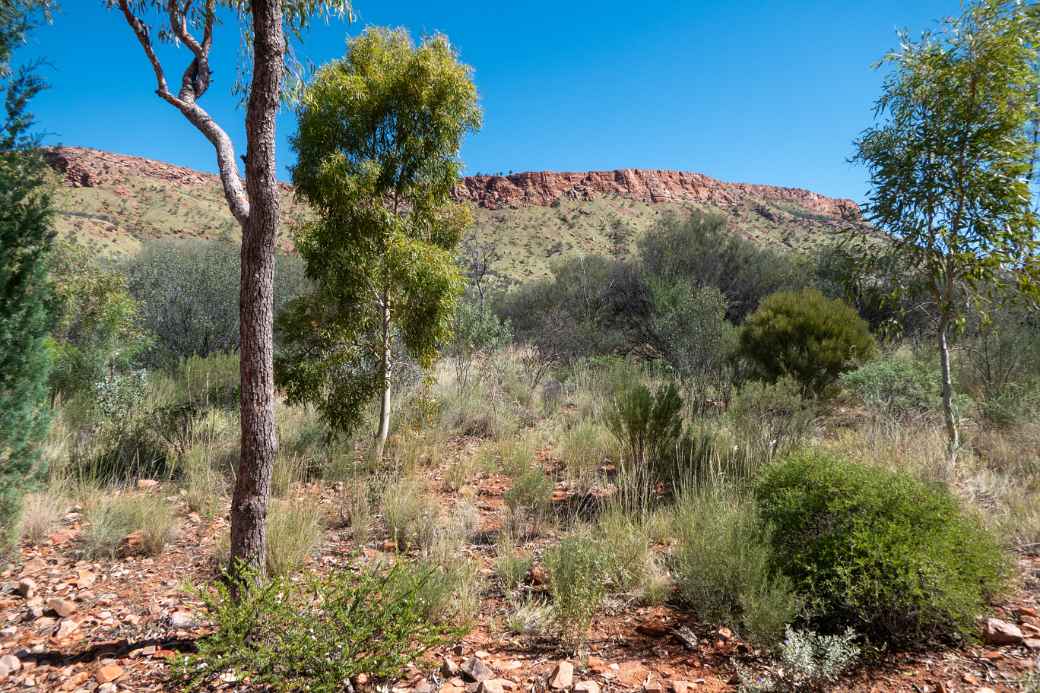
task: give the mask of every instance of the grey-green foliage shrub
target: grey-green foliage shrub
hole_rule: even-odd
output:
[[[788,627],[784,641],[780,648],[778,665],[760,675],[756,675],[738,668],[742,693],[778,693],[825,690],[827,686],[834,684],[842,673],[854,666],[860,654],[860,648],[855,642],[857,635],[850,629],[839,635],[821,635],[811,631],[796,630]]]
[[[51,336],[55,365],[50,378],[51,391],[67,399],[79,395],[88,398],[95,385],[106,377],[131,370],[152,341],[140,325],[140,306],[129,293],[126,277],[116,269],[99,261],[83,246],[70,241],[59,241],[49,259],[53,288],[53,328]]]
[[[906,474],[850,462],[830,454],[810,451],[794,454],[764,470],[755,490],[763,520],[771,526],[772,567],[789,578],[806,601],[810,624],[824,633],[836,633],[850,627],[872,639],[898,645],[933,637],[948,639],[973,632],[976,617],[985,611],[989,600],[1006,585],[1008,562],[996,540],[975,517],[961,509],[955,497],[944,487],[921,482]]]
[[[264,583],[247,574],[237,584],[237,600],[227,584],[217,582],[213,591],[198,592],[215,627],[214,632],[198,641],[198,652],[178,659],[173,670],[176,681],[191,690],[207,689],[226,673],[249,678],[252,685],[270,686],[277,690],[331,693],[343,690],[356,675],[364,673],[376,681],[394,680],[420,654],[463,634],[457,629],[429,617],[425,591],[432,574],[400,563],[387,572],[374,568],[335,572],[327,576],[311,576],[300,582],[281,577]]]
[[[555,619],[563,642],[576,647],[583,643],[593,618],[598,611],[606,594],[604,574],[608,567],[607,554],[600,542],[583,533],[574,533],[564,537],[559,544],[548,551],[545,556],[545,563],[549,576],[550,588],[553,599]]]
[[[786,626],[798,618],[801,602],[793,591],[791,580],[774,572],[769,532],[762,524],[753,503],[740,497],[711,494],[692,494],[681,499],[676,508],[675,524],[680,540],[679,548],[672,557],[672,567],[681,599],[701,620],[734,627],[750,641],[762,647],[772,648],[781,642]]]
[[[653,311],[651,326],[655,346],[674,371],[684,379],[703,383],[719,391],[725,390],[732,379],[733,360],[738,344],[738,332],[736,327],[726,319],[727,300],[721,291],[713,286],[697,286],[687,279],[666,279],[651,277],[648,282]]]
[[[741,322],[765,296],[781,290],[798,288],[806,284],[805,273],[793,256],[779,253],[743,237],[729,228],[726,218],[721,215],[694,212],[688,216],[666,215],[640,238],[638,245],[644,276],[667,282],[684,281],[696,287],[715,287],[725,299],[726,318],[735,323]]]
[[[162,241],[147,242],[138,254],[127,261],[125,267],[130,292],[139,305],[141,325],[158,339],[149,357],[153,363],[165,365],[193,355],[205,356],[215,352],[237,351],[239,343],[239,306],[240,250],[238,245],[229,241]],[[276,256],[274,309],[276,315],[287,302],[302,293],[306,287],[302,262],[295,255]]]
[[[937,369],[928,363],[898,354],[894,354],[875,359],[841,376],[841,384],[862,400],[865,405],[878,414],[898,418],[908,418],[936,411],[941,407],[941,398],[939,390],[940,377]]]
[[[740,335],[740,352],[759,376],[771,383],[786,375],[795,378],[806,392],[821,396],[842,373],[852,369],[874,356],[877,348],[867,324],[852,307],[840,300],[826,298],[817,289],[805,289],[797,292],[778,292],[767,297],[743,325]]]

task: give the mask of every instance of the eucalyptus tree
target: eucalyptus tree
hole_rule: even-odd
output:
[[[231,509],[231,565],[243,563],[262,573],[266,548],[266,518],[272,468],[276,452],[273,364],[273,291],[278,204],[276,157],[276,115],[280,104],[291,91],[292,77],[298,73],[286,38],[299,38],[313,19],[342,16],[350,12],[349,0],[105,0],[106,5],[119,10],[132,30],[154,72],[156,95],[183,115],[214,147],[225,199],[242,232],[239,300],[241,373],[241,453]],[[245,180],[240,177],[234,142],[200,102],[211,86],[213,72],[210,58],[217,27],[222,19],[230,19],[241,27],[246,55],[242,80],[236,88],[245,94]],[[169,42],[187,52],[178,83],[172,90],[156,43]]]
[[[446,37],[437,34],[416,45],[405,31],[374,28],[349,41],[346,56],[321,68],[302,96],[298,134],[292,142],[299,158],[292,172],[295,189],[316,213],[316,219],[298,229],[296,242],[316,291],[294,303],[278,321],[283,334],[276,370],[290,401],[315,401],[333,428],[349,431],[360,425],[364,405],[378,395],[381,410],[372,453],[381,458],[390,427],[391,393],[395,363],[403,351],[427,367],[450,332],[454,307],[463,283],[453,252],[472,217],[467,207],[451,198],[461,172],[459,153],[462,137],[480,127],[481,115],[470,67],[462,63]]]
[[[949,344],[952,331],[964,320],[971,299],[983,297],[985,286],[1014,285],[1036,298],[1040,269],[1038,221],[1031,197],[1032,164],[1038,153],[1034,124],[1038,116],[1040,20],[1037,5],[1008,0],[984,0],[969,7],[961,17],[947,20],[940,30],[913,40],[903,33],[900,47],[881,62],[892,67],[875,110],[880,123],[866,130],[857,142],[857,160],[868,166],[872,187],[866,207],[868,219],[890,235],[891,243],[865,242],[866,256],[889,275],[907,281],[925,277],[937,317],[936,336],[941,363],[942,397],[950,461],[954,461],[959,442],[957,416],[954,407]]]

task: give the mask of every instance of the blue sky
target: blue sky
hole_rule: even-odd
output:
[[[551,2],[538,0],[508,3],[357,0],[355,23],[317,27],[309,33],[301,54],[318,63],[341,56],[345,38],[370,25],[405,26],[415,35],[445,32],[474,69],[485,117],[483,131],[469,138],[462,149],[467,173],[548,169],[573,171],[639,167],[698,171],[725,180],[805,187],[830,195],[862,199],[866,192],[865,172],[848,161],[855,136],[870,123],[882,76],[870,66],[897,42],[896,29],[927,30],[940,18],[960,11],[960,0],[764,0]],[[101,0],[66,0],[53,25],[35,32],[21,58],[42,57],[50,63],[45,73],[53,87],[34,104],[36,116],[50,143],[87,146],[163,160],[205,170],[215,170],[212,148],[180,115],[154,95],[154,78],[137,42],[119,14],[104,9]],[[231,93],[238,42],[237,28],[226,24],[218,31],[214,50],[215,82],[203,102],[244,150],[243,114]],[[284,179],[293,157],[287,140],[295,125],[292,113],[283,113],[279,122],[279,161]],[[173,83],[183,69],[185,56],[171,49],[164,53]]]

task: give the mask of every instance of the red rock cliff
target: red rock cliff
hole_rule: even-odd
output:
[[[615,194],[649,203],[688,201],[723,207],[734,206],[743,202],[785,202],[795,204],[810,212],[836,218],[859,217],[859,209],[854,201],[830,198],[804,189],[736,183],[725,183],[698,173],[640,169],[621,170],[578,173],[530,172],[499,176],[475,176],[464,178],[456,190],[456,197],[474,202],[479,206],[492,209],[528,205],[546,206],[561,198],[584,200]]]

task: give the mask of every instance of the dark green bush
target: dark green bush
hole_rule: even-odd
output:
[[[766,298],[745,323],[740,334],[741,353],[764,379],[774,381],[785,375],[794,377],[807,392],[820,395],[844,372],[867,360],[876,353],[876,345],[867,325],[850,306],[840,300],[828,299],[815,289],[806,289],[795,292],[779,292]]]
[[[247,574],[238,585],[239,600],[233,599],[229,586],[218,582],[213,593],[200,593],[216,631],[198,642],[198,651],[175,662],[174,678],[190,690],[208,689],[225,673],[248,677],[252,685],[271,686],[274,690],[328,692],[349,690],[349,680],[363,672],[377,681],[393,680],[422,652],[462,635],[459,631],[429,618],[425,594],[431,574],[399,563],[387,573],[370,568],[357,573],[339,572],[326,576],[312,576],[303,582],[280,578],[262,584]]]
[[[1003,588],[1009,564],[993,536],[960,508],[956,499],[944,487],[923,483],[906,474],[846,461],[824,453],[802,452],[766,468],[755,489],[762,519],[772,527],[773,566],[792,580],[796,590],[805,598],[811,624],[822,632],[839,633],[848,626],[876,641],[899,645],[934,637],[947,639],[973,632],[976,617],[986,609],[988,600]]]

